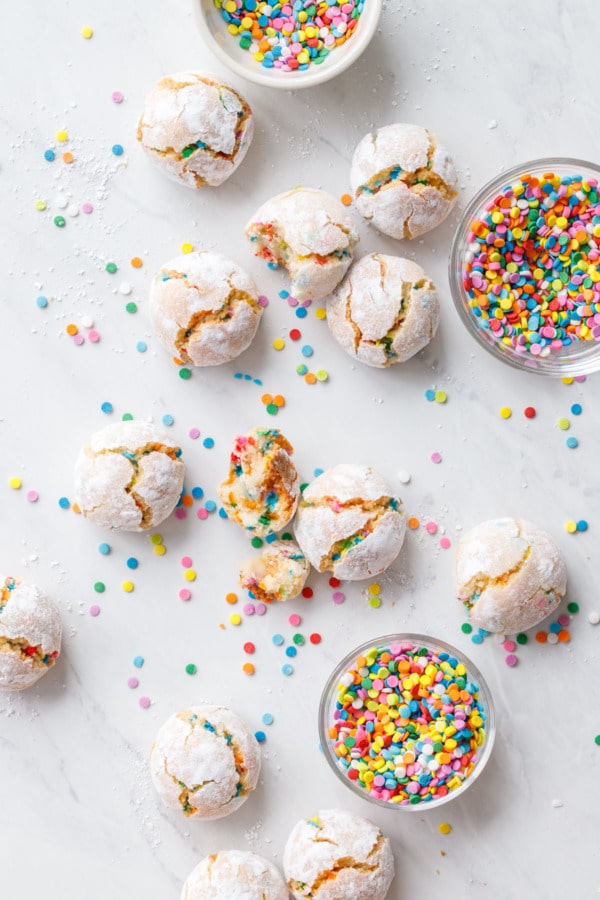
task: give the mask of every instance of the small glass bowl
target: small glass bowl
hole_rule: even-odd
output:
[[[473,223],[484,215],[487,206],[507,187],[515,184],[525,172],[537,177],[549,171],[561,177],[580,175],[586,180],[590,178],[600,181],[600,166],[581,160],[565,158],[547,158],[524,163],[511,168],[489,182],[480,190],[467,207],[457,227],[451,250],[449,264],[449,276],[452,298],[463,323],[479,344],[496,358],[517,369],[553,377],[575,376],[589,374],[600,369],[600,341],[594,340],[587,341],[574,340],[570,345],[553,350],[545,357],[535,356],[528,352],[519,352],[502,341],[482,325],[483,319],[478,318],[471,309],[463,278],[466,254],[469,250],[468,237]]]
[[[392,807],[411,812],[436,808],[464,793],[482,772],[490,756],[495,738],[495,715],[490,691],[479,671],[464,654],[445,642],[427,635],[404,633],[383,636],[362,644],[342,659],[329,678],[322,693],[319,710],[319,732],[321,744],[327,762],[338,779],[358,796],[381,807]],[[410,648],[419,647],[435,654],[445,654],[465,666],[467,683],[474,683],[478,688],[478,701],[485,714],[485,735],[473,758],[473,768],[460,784],[441,796],[424,799],[419,802],[397,801],[376,796],[373,792],[349,777],[335,750],[335,739],[330,736],[330,728],[334,725],[339,693],[342,687],[344,676],[350,677],[350,672],[359,657],[363,656],[373,648],[385,649],[391,647]]]

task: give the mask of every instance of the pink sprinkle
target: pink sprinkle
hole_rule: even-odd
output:
[[[186,588],[182,588],[179,592],[179,598],[183,601],[188,601],[190,600],[192,595],[190,590]]]
[[[293,308],[294,307],[298,306],[299,301],[294,297],[290,295],[287,299],[288,305]]]
[[[111,98],[114,103],[119,104],[123,102],[124,98],[124,96],[122,92],[117,90],[112,93]]]
[[[428,521],[425,526],[426,530],[429,534],[436,534],[438,530],[438,526],[436,522],[432,521]]]
[[[179,508],[175,510],[175,516],[178,520],[182,520],[186,518],[187,514],[185,509],[181,508]]]
[[[150,708],[151,703],[151,699],[146,696],[142,696],[139,700],[139,704],[141,708],[146,709]]]
[[[437,464],[441,463],[442,459],[442,455],[438,452],[436,451],[431,454],[431,461],[435,464]]]
[[[85,340],[84,336],[79,333],[73,336],[73,343],[78,346],[84,344]]]
[[[198,439],[200,436],[200,431],[199,429],[194,427],[194,428],[190,429],[189,433],[189,437],[194,440]]]
[[[561,614],[558,618],[558,622],[561,626],[565,627],[569,625],[570,623],[570,615],[568,614]]]
[[[85,214],[91,214],[93,211],[93,205],[89,202],[87,201],[83,203],[81,207],[81,211]]]
[[[258,300],[259,305],[264,308],[267,307],[269,302],[268,299],[265,295],[259,295]]]
[[[89,331],[88,336],[89,341],[93,343],[97,343],[100,339],[100,335],[98,331],[94,329],[93,329]]]
[[[450,539],[446,537],[442,537],[439,543],[441,548],[444,549],[449,549],[451,545],[451,543]]]
[[[204,520],[208,518],[209,514],[207,510],[203,507],[202,507],[197,510],[197,517],[202,520]]]
[[[579,375],[574,377],[574,381],[577,383],[582,383],[586,381],[586,376],[584,375]]]
[[[511,640],[505,640],[502,645],[504,650],[508,652],[508,653],[512,653],[515,650],[516,646],[515,642]]]
[[[332,599],[335,604],[340,604],[344,602],[345,600],[345,596],[343,592],[339,591],[335,591],[332,595]]]
[[[26,495],[27,500],[30,502],[35,502],[39,499],[39,495],[37,491],[33,490],[29,490]]]
[[[90,615],[94,617],[98,616],[100,613],[100,606],[95,604],[94,604],[90,606],[89,611]]]
[[[248,616],[256,614],[255,613],[255,609],[254,604],[247,602],[243,607],[243,613]]]
[[[193,562],[192,558],[188,556],[184,556],[181,560],[181,565],[185,568],[189,568],[192,566]]]
[[[518,661],[517,657],[513,654],[506,655],[505,662],[509,667],[513,667],[518,664],[517,663]]]
[[[302,620],[301,619],[300,615],[296,614],[291,614],[288,619],[288,621],[291,626],[296,627],[300,625]]]
[[[264,615],[266,613],[267,609],[266,605],[263,603],[257,603],[255,607],[255,613],[260,616]]]
[[[130,677],[127,682],[128,686],[130,689],[134,689],[138,687],[139,685],[139,680],[135,677]]]

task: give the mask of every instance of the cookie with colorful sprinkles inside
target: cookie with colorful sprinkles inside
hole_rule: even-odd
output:
[[[148,95],[137,131],[137,138],[146,154],[159,169],[170,178],[191,188],[220,185],[234,172],[245,157],[253,136],[253,115],[248,103],[239,92],[224,82],[217,76],[202,72],[184,72],[161,78]]]
[[[34,684],[54,665],[60,654],[62,628],[60,612],[55,602],[38,587],[26,583],[19,577],[0,575],[0,689],[12,691],[26,689]]]
[[[290,834],[284,850],[283,865],[289,888],[295,899],[316,898],[320,900],[384,900],[395,874],[395,864],[390,842],[376,825],[361,816],[342,810],[320,810],[314,817],[298,822]]]
[[[191,707],[170,717],[159,730],[152,747],[150,758],[151,777],[161,799],[168,808],[181,811],[185,816],[200,819],[216,819],[229,815],[240,807],[255,788],[259,777],[261,762],[258,742],[242,720],[226,707],[206,705]]]
[[[240,571],[240,584],[251,593],[254,598],[265,602],[282,601],[295,598],[300,594],[310,572],[310,564],[295,541],[286,540],[284,541],[275,541],[267,545],[259,556],[254,557],[243,565]]]
[[[192,872],[185,883],[180,900],[288,900],[289,896],[288,888],[279,870],[269,861],[251,851],[225,850],[204,858]]]

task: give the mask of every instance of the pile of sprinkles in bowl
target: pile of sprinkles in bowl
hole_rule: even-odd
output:
[[[486,737],[486,711],[481,701],[479,685],[470,679],[464,664],[449,654],[410,641],[388,646],[374,646],[357,658],[340,678],[338,696],[328,734],[340,768],[347,777],[374,798],[403,805],[432,802],[459,788],[472,772]]]
[[[320,65],[334,48],[346,42],[353,34],[364,5],[364,0],[298,0],[268,3],[261,0],[214,0],[215,5],[221,12],[230,34],[239,38],[240,47],[251,52],[255,60],[266,68],[276,68],[286,72],[307,70],[311,64]]]
[[[600,201],[597,180],[576,174],[564,175],[547,172],[537,177],[526,173],[507,186],[487,204],[482,215],[471,223],[462,276],[470,307],[480,327],[516,352],[542,358],[575,342],[600,341]]]

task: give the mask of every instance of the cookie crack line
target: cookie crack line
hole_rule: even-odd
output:
[[[483,591],[495,586],[507,584],[509,579],[521,570],[530,556],[531,552],[531,545],[528,545],[521,559],[512,567],[500,575],[495,577],[491,577],[481,572],[476,573],[467,583],[464,587],[465,598],[461,598],[462,602],[470,609],[474,606],[476,601]],[[517,536],[521,536],[520,526]]]
[[[342,560],[352,548],[363,542],[375,529],[379,520],[391,509],[395,509],[393,498],[388,498],[388,503],[375,507],[372,514],[363,525],[352,534],[334,543],[327,554],[324,554],[320,561],[318,570],[322,572],[332,569],[334,565]]]
[[[353,857],[341,857],[335,860],[331,868],[319,872],[313,883],[309,886],[304,882],[299,881],[295,879],[290,879],[287,884],[292,892],[302,892],[306,896],[312,898],[316,896],[320,890],[326,883],[336,879],[341,870],[350,869],[360,872],[370,872],[375,871],[380,867],[376,864],[371,865],[365,862],[356,861]],[[305,893],[307,887],[309,887],[308,893]]]
[[[186,326],[180,328],[174,341],[178,353],[184,362],[189,362],[190,358],[186,346],[190,340],[201,334],[204,327],[209,325],[221,324],[232,320],[237,307],[244,303],[254,311],[259,312],[261,308],[257,301],[249,294],[230,285],[231,289],[218,310],[200,310],[192,314]],[[195,289],[200,293],[199,287],[190,283],[190,289]]]
[[[0,635],[0,654],[5,653],[11,653],[18,654],[22,660],[30,660],[33,668],[51,667],[58,656],[57,650],[50,654],[44,652],[41,644],[37,645],[31,645],[27,639],[19,637],[13,638],[4,635]]]
[[[352,329],[354,338],[354,350],[357,355],[362,339],[362,331],[359,325],[353,320],[352,313],[351,304],[353,292],[351,282],[350,282],[344,310],[345,319]]]

